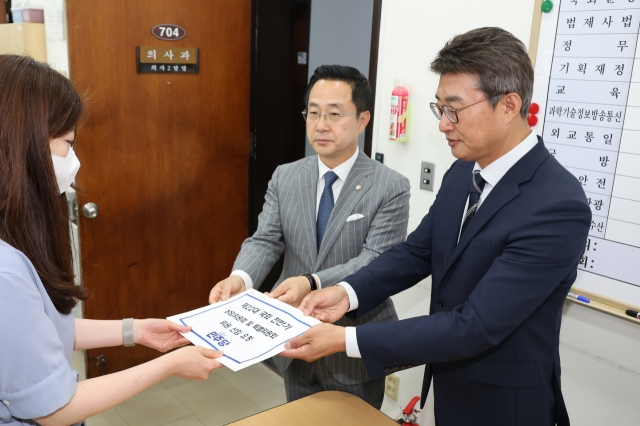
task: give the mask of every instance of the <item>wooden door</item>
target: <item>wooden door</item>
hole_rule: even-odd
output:
[[[80,91],[89,95],[87,122],[78,131],[76,151],[82,165],[77,178],[79,208],[92,201],[99,207],[96,219],[79,218],[82,276],[91,296],[84,306],[85,318],[104,319],[163,317],[206,305],[210,288],[218,281],[227,276],[243,239],[247,237],[251,0],[90,0],[67,0],[71,77]],[[136,46],[199,48],[199,74],[138,74],[136,70]],[[101,368],[95,365],[96,356],[105,355],[107,372],[119,371],[158,356],[157,352],[138,346],[87,351],[89,376],[101,375]],[[158,24],[176,24],[186,29],[186,37],[176,41],[164,41],[154,37],[151,31]]]

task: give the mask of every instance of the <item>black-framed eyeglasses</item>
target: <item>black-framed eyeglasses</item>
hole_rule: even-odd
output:
[[[323,115],[326,120],[334,123],[338,122],[344,117],[361,113],[358,111],[348,114],[343,114],[334,112],[326,114],[321,114],[318,112],[313,111],[309,111],[306,109],[302,112],[303,118],[304,116],[305,121],[309,122],[314,123],[318,122]]]
[[[489,101],[489,100],[499,96],[503,96],[505,94],[498,94],[491,97],[483,99],[474,103],[465,106],[461,108],[456,109],[448,105],[439,105],[436,103],[430,103],[431,109],[435,117],[439,120],[441,120],[443,114],[453,123],[455,124],[459,122],[458,113],[463,110],[470,107],[485,101]]]

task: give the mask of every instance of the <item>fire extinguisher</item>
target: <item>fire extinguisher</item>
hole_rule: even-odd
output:
[[[411,400],[407,406],[403,410],[399,417],[395,420],[399,425],[406,426],[419,426],[417,422],[417,415],[419,412],[419,410],[415,409],[415,406],[420,399],[420,396],[414,396]]]
[[[403,86],[397,85],[392,92],[391,103],[391,109],[389,135],[389,139],[398,142],[407,142],[407,132],[408,90]]]

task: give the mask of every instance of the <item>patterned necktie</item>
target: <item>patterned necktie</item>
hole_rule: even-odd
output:
[[[460,238],[471,221],[474,216],[476,211],[478,207],[480,196],[485,184],[484,180],[480,174],[480,170],[473,170],[473,176],[472,181],[470,185],[469,192],[469,197],[468,208],[464,218],[460,234]]]
[[[317,218],[317,247],[318,253],[320,248],[332,210],[334,206],[334,199],[332,186],[339,177],[334,172],[330,171],[324,174],[325,183],[325,187],[320,199],[320,200]]]

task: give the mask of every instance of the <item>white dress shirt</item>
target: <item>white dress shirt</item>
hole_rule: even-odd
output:
[[[359,154],[359,148],[356,148],[355,153],[347,160],[333,169],[331,169],[323,163],[318,155],[318,165],[319,177],[317,187],[316,210],[316,220],[318,215],[319,204],[325,185],[325,180],[324,176],[327,172],[332,171],[338,176],[338,179],[333,183],[332,188],[334,203],[336,203],[342,188],[352,168],[356,161]],[[236,270],[231,273],[231,275],[236,275],[242,278],[245,284],[246,289],[253,288],[253,282],[250,276],[244,271],[240,270]],[[313,274],[319,289],[321,288],[321,282],[317,275]]]
[[[482,169],[476,161],[473,170],[480,170],[480,175],[485,181],[485,185],[480,196],[477,209],[480,209],[482,203],[504,175],[523,157],[538,143],[537,137],[532,130],[528,136],[511,150]],[[350,357],[361,358],[357,340],[356,327],[345,327],[346,354]],[[350,304],[349,312],[358,308],[358,302],[356,293],[350,285],[344,281],[336,285],[342,285],[347,292]],[[468,206],[468,197],[461,219],[461,228]]]

